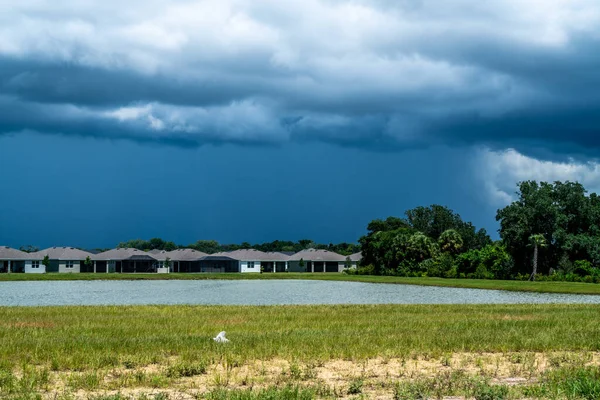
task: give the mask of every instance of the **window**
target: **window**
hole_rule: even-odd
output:
[[[256,263],[252,262],[248,262],[248,267],[246,268],[252,269],[254,268],[254,264]]]
[[[35,268],[39,268],[40,266],[40,261],[32,261],[32,266],[30,267]]]
[[[72,269],[74,266],[74,262],[72,261],[66,261],[65,266],[66,269]]]

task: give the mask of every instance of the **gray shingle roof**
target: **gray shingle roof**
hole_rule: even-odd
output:
[[[214,256],[222,256],[231,258],[240,261],[262,261],[266,257],[266,253],[258,250],[252,249],[241,249],[237,250],[228,252],[223,252],[212,254]]]
[[[91,256],[91,260],[116,260],[114,261],[123,260],[157,260],[152,255],[146,252],[137,249],[129,248],[116,248],[97,254]]]
[[[5,246],[0,246],[0,260],[24,260],[31,259],[31,257],[30,253],[28,253],[15,249]]]
[[[186,249],[179,249],[168,252],[165,253],[165,257],[169,257],[173,261],[197,261],[209,254],[203,252],[192,249],[184,248]],[[162,258],[161,261],[164,261],[164,258]]]
[[[358,262],[362,260],[362,252],[360,252],[352,254],[349,256],[351,261],[353,261]]]
[[[88,252],[84,251],[71,247],[51,247],[37,252],[31,255],[36,257],[42,260],[47,254],[50,260],[84,260],[88,257],[92,258],[93,254]]]
[[[284,254],[276,252],[272,252],[266,253],[259,250],[253,249],[242,249],[229,252],[224,252],[213,254],[219,256],[225,256],[240,261],[287,261],[289,257]]]
[[[327,250],[307,249],[308,250],[303,250],[289,257],[289,261],[299,261],[301,258],[305,261],[326,261],[335,262],[333,261],[341,262],[345,261],[346,257],[336,253]]]

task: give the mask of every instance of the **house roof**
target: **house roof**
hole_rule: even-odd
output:
[[[328,261],[335,262],[333,261],[342,262],[346,260],[345,257],[332,251],[316,249],[312,249],[303,250],[289,257],[289,261],[299,261],[301,258],[305,261]]]
[[[152,255],[144,251],[132,248],[116,248],[97,254],[91,256],[92,260],[157,260]]]
[[[3,260],[22,260],[29,259],[31,258],[30,253],[28,253],[15,249],[5,246],[0,246],[0,259]]]
[[[193,249],[186,248],[184,249],[179,249],[164,253],[164,257],[159,260],[164,261],[165,257],[169,257],[172,261],[197,261],[209,254]],[[156,256],[162,256],[162,253]]]
[[[359,252],[352,254],[349,256],[351,261],[355,261],[358,262],[362,260],[362,252]]]
[[[262,261],[288,261],[290,257],[290,255],[280,252],[265,252],[266,258],[266,259]]]
[[[233,258],[223,255],[227,253],[216,253],[214,254],[210,254],[202,258],[203,261],[239,261]]]
[[[259,250],[253,249],[241,249],[236,251],[217,253],[213,255],[230,257],[231,258],[240,261],[283,261],[287,260],[287,256],[280,253],[266,253]]]
[[[92,258],[93,254],[88,252],[84,251],[71,247],[49,247],[51,248],[44,249],[32,254],[35,257],[41,259],[47,255],[51,260],[84,260],[88,257]]]

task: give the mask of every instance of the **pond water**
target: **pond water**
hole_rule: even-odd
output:
[[[259,305],[308,304],[493,304],[544,303],[591,303],[600,304],[600,296],[514,292],[490,290],[431,287],[394,284],[383,284],[302,280],[208,280],[188,281],[56,281],[0,282],[0,305],[18,306],[73,305],[129,305],[162,304]]]

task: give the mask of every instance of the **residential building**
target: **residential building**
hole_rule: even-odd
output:
[[[41,271],[48,273],[52,272],[67,273],[80,273],[82,269],[86,270],[85,260],[90,256],[90,261],[93,254],[88,252],[71,247],[52,247],[33,253],[28,256],[32,259],[26,262],[25,269],[25,273],[37,273]],[[42,264],[46,255],[49,260],[49,265],[44,269]],[[88,266],[91,270],[92,265]]]
[[[293,272],[341,272],[345,267],[346,257],[328,250],[312,249],[303,250],[289,257],[288,262],[288,271]]]
[[[25,271],[25,266],[26,262],[30,257],[29,253],[28,253],[15,249],[5,246],[0,246],[0,273],[23,272]]]

